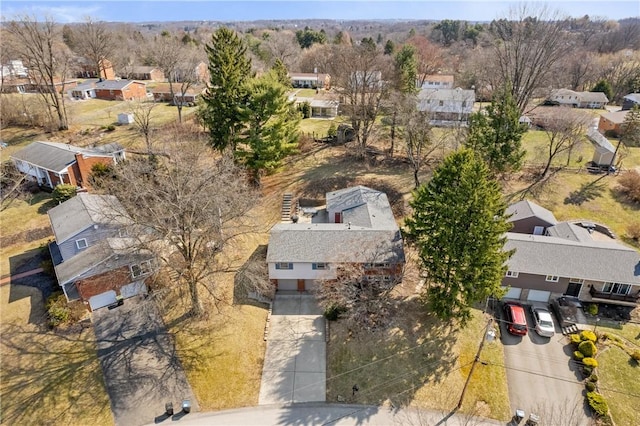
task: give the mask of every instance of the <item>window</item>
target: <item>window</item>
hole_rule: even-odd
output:
[[[629,284],[626,284],[608,282],[604,284],[602,292],[607,293],[619,294],[624,295],[628,294],[631,287]]]
[[[293,263],[281,262],[275,264],[275,266],[277,270],[292,270],[293,268]]]
[[[443,106],[444,105],[444,101],[440,100],[439,102],[439,106]]]
[[[81,238],[83,239],[76,240],[76,245],[79,250],[81,250],[87,248],[88,246],[87,240],[85,238]]]
[[[152,269],[152,264],[150,260],[146,261],[144,261],[138,264],[131,265],[130,270],[131,268],[132,277],[135,278],[151,273]]]
[[[127,237],[129,236],[128,229],[126,228],[120,228],[118,231],[119,238],[120,237]]]
[[[557,282],[559,281],[559,277],[557,276],[547,275],[545,279],[545,281],[550,282]]]
[[[326,263],[313,263],[312,265],[312,269],[315,270],[327,270],[329,269],[329,265]]]
[[[570,278],[569,282],[572,283],[577,283],[582,284],[584,283],[584,279]]]
[[[519,272],[513,271],[509,271],[509,269],[506,273],[506,277],[515,278],[517,278],[519,276]]]
[[[364,266],[366,269],[375,268],[390,268],[392,264],[388,263],[365,263]]]

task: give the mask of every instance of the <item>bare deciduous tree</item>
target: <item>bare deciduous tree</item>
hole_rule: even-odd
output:
[[[136,247],[152,251],[164,267],[168,268],[176,285],[184,285],[189,295],[191,314],[198,316],[204,313],[201,292],[206,291],[215,301],[219,300],[213,273],[224,268],[220,255],[227,245],[232,243],[237,236],[253,229],[246,221],[247,212],[255,205],[257,195],[247,184],[248,180],[243,172],[229,158],[218,158],[203,140],[187,139],[183,131],[172,136],[185,139],[178,145],[168,143],[165,156],[157,156],[149,159],[133,160],[119,164],[114,170],[115,179],[103,180],[100,189],[117,197],[132,222],[129,232]]]
[[[152,111],[158,105],[153,101],[129,101],[129,107],[132,112],[135,125],[140,133],[144,136],[148,155],[153,153],[151,141],[152,123]]]
[[[39,93],[46,102],[51,120],[56,123],[58,130],[68,130],[68,121],[63,93],[71,56],[69,50],[62,40],[61,31],[51,18],[47,18],[42,22],[38,22],[35,17],[23,16],[15,20],[11,21],[7,24],[6,28],[16,53],[30,72],[30,76],[38,89]]]
[[[90,60],[97,74],[98,78],[107,78],[105,62],[113,53],[115,47],[114,44],[113,35],[107,27],[104,22],[95,22],[89,16],[83,23],[79,25],[74,34],[75,39],[74,42],[78,53],[87,59]]]
[[[415,49],[417,61],[418,80],[417,84],[420,88],[425,82],[428,75],[434,74],[440,70],[444,63],[444,60],[442,51],[439,47],[432,43],[425,36],[413,36],[407,40],[407,44],[412,45]]]
[[[301,49],[297,41],[294,33],[290,31],[272,31],[268,33],[268,37],[265,44],[271,55],[273,60],[279,59],[282,62],[290,69],[294,66],[301,51]]]
[[[557,12],[551,11],[547,6],[533,7],[526,4],[522,4],[512,9],[506,19],[502,19],[492,22],[491,29],[495,37],[494,50],[494,57],[488,59],[492,62],[497,61],[502,83],[510,85],[513,96],[521,112],[524,112],[535,91],[545,86],[548,78],[556,63],[566,54],[570,47],[566,40],[565,31],[566,21],[561,19]]]

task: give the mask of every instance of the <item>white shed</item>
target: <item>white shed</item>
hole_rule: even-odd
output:
[[[134,119],[133,114],[129,113],[121,113],[119,114],[118,115],[118,123],[122,125],[130,124],[134,123]]]

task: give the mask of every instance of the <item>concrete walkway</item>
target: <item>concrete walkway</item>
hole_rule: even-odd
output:
[[[11,283],[14,279],[15,280],[33,275],[43,272],[43,268],[37,268],[35,269],[14,275],[3,277],[5,278],[0,279],[0,286],[6,285]]]
[[[274,301],[267,340],[267,345],[259,397],[259,405],[299,403],[304,402],[324,402],[326,397],[326,357],[325,320],[313,296],[306,294],[289,294],[277,293]]]

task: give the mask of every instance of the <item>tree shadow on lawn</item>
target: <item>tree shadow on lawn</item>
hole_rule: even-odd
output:
[[[37,422],[49,423],[81,421],[105,416],[105,410],[109,411],[109,404],[100,379],[96,375],[96,370],[99,366],[96,361],[95,340],[92,333],[81,328],[74,328],[66,332],[53,332],[43,326],[35,327],[31,325],[3,324],[1,341],[3,358],[2,371],[3,423],[14,424]]]
[[[331,324],[331,340],[329,344],[329,372],[331,376],[327,378],[327,396],[328,402],[336,401],[354,403],[379,405],[390,399],[395,406],[406,406],[410,404],[418,390],[427,382],[440,383],[458,363],[453,349],[457,339],[455,327],[443,323],[432,316],[425,314],[417,299],[395,301],[395,313],[390,316],[395,319],[388,327],[371,331],[361,330],[358,325],[341,322]],[[354,393],[352,387],[356,383],[359,390]]]
[[[607,185],[603,180],[608,175],[603,175],[595,180],[584,184],[577,190],[570,193],[564,200],[564,204],[570,204],[579,206],[588,201],[591,201],[601,196]]]

